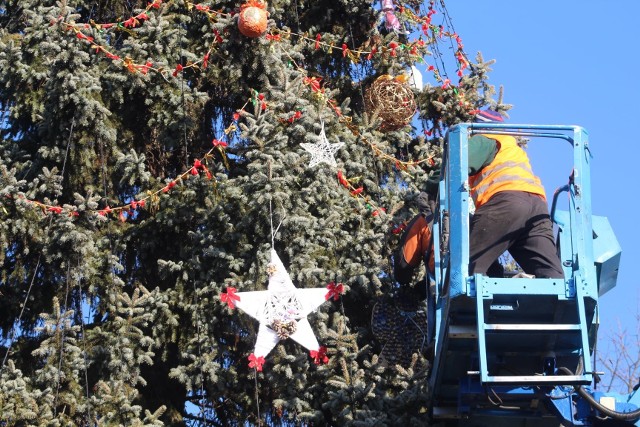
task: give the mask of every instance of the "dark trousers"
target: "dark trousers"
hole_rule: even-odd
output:
[[[540,197],[530,193],[518,191],[505,191],[496,194],[486,203],[479,207],[471,219],[469,240],[470,244],[469,263],[469,274],[478,273],[486,274],[490,267],[507,250],[524,271],[539,278],[564,278],[553,235],[553,229],[546,202]]]

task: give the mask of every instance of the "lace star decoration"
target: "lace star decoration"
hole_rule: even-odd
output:
[[[319,135],[319,142],[315,143],[301,143],[300,145],[311,154],[311,159],[309,167],[313,167],[321,163],[325,163],[336,168],[337,164],[333,155],[345,144],[341,142],[331,144],[327,139],[324,129],[324,123],[322,120],[321,125],[321,131]]]
[[[342,293],[342,288],[338,289],[335,285],[331,288],[309,288],[299,289],[294,286],[289,275],[274,249],[271,249],[271,261],[268,266],[269,282],[267,291],[236,292],[235,288],[228,288],[226,293],[221,295],[221,300],[228,304],[230,308],[237,307],[260,322],[254,350],[249,358],[251,367],[261,370],[265,358],[280,340],[290,338],[309,350],[312,357],[316,363],[326,363],[326,348],[319,345],[307,316],[314,311],[331,297],[335,297],[337,292]]]

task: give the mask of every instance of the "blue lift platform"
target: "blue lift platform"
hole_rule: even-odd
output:
[[[429,338],[434,343],[435,353],[429,377],[431,395],[429,405],[433,425],[486,427],[549,426],[640,425],[640,393],[621,395],[599,392],[595,386],[592,358],[598,330],[598,297],[615,286],[621,251],[607,219],[591,215],[590,154],[587,131],[577,126],[470,123],[453,126],[447,135],[440,178],[439,201],[433,227],[436,270],[428,301]],[[530,138],[553,138],[570,145],[573,151],[573,168],[567,184],[557,189],[552,199],[551,216],[556,228],[559,252],[566,279],[516,278],[491,278],[480,274],[468,275],[470,199],[468,183],[468,139],[475,133],[505,134]],[[558,198],[561,193],[568,193],[568,211],[556,210]]]

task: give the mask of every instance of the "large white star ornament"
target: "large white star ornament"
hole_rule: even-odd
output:
[[[315,143],[301,143],[300,145],[311,154],[311,160],[308,167],[313,167],[321,163],[325,163],[336,168],[337,164],[333,155],[345,144],[343,142],[333,143],[334,144],[328,142],[324,129],[324,122],[321,122],[321,131],[319,135],[319,142]]]
[[[336,298],[343,290],[336,291],[336,286],[332,283],[326,288],[317,288],[299,289],[294,286],[289,275],[276,252],[272,248],[271,253],[271,260],[267,268],[269,276],[269,282],[267,291],[235,292],[235,288],[228,288],[226,293],[221,294],[221,300],[227,303],[231,309],[236,306],[260,322],[258,333],[253,353],[249,358],[250,362],[249,366],[261,371],[264,359],[281,339],[291,338],[309,350],[316,363],[327,362],[326,348],[320,347],[309,322],[307,316],[332,297]]]

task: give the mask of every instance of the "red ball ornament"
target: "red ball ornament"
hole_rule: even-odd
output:
[[[266,2],[258,0],[256,1],[250,1],[241,6],[241,9],[238,20],[238,27],[240,32],[245,36],[254,38],[263,35],[267,28],[268,13],[266,10]]]

